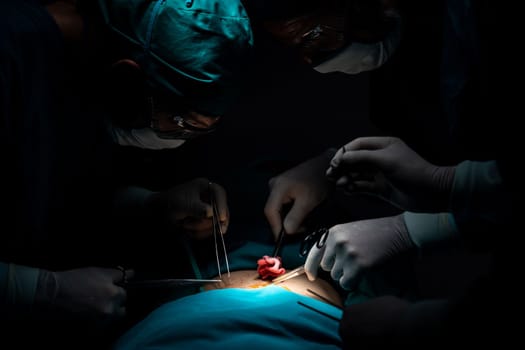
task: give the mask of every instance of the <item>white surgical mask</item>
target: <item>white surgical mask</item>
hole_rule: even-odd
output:
[[[388,34],[384,40],[376,43],[368,44],[354,42],[348,46],[335,56],[314,67],[315,70],[321,73],[340,72],[347,74],[357,74],[365,71],[369,71],[377,68],[384,64],[393,53],[399,44],[401,28],[400,18],[397,13],[389,13],[388,16],[394,18],[396,23],[393,30]]]
[[[186,140],[174,139],[163,139],[157,136],[157,135],[151,128],[129,129],[130,130],[109,126],[109,130],[111,134],[113,141],[118,144],[124,146],[131,146],[140,148],[153,150],[172,149],[181,146]]]

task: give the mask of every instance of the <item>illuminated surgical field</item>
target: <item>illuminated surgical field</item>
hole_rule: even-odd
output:
[[[342,299],[335,289],[327,282],[320,279],[310,282],[304,274],[277,284],[273,284],[269,281],[262,280],[256,270],[241,270],[232,272],[229,278],[227,274],[222,274],[222,282],[210,283],[203,286],[203,290],[208,290],[232,288],[252,289],[263,288],[270,285],[275,285],[295,293],[306,296],[331,304],[342,307]]]

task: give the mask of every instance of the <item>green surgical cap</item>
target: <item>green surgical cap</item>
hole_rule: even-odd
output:
[[[202,112],[220,116],[233,101],[240,87],[242,74],[241,69],[245,67],[253,44],[253,36],[248,16],[240,0],[99,0],[99,6],[105,22],[116,36],[116,43],[129,56],[140,64],[148,80],[153,87],[181,97]]]

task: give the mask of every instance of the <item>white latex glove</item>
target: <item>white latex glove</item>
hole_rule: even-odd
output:
[[[400,139],[391,137],[365,137],[355,139],[337,151],[331,162],[330,167],[327,171],[327,176],[336,181],[336,185],[344,187],[349,193],[364,192],[375,194],[404,210],[419,212],[434,212],[447,211],[454,177],[455,167],[440,167],[427,162],[411,149]]]
[[[283,224],[281,213],[283,206],[287,204],[292,204],[291,208],[284,218],[284,228],[287,234],[292,234],[298,232],[306,216],[327,197],[331,184],[327,179],[325,173],[330,161],[336,149],[332,149],[326,151],[321,155],[304,162],[293,168],[269,180],[270,195],[267,200],[264,210],[267,219],[271,227],[273,234],[277,238]]]
[[[342,288],[349,290],[355,286],[363,272],[386,261],[391,258],[414,247],[413,243],[407,231],[402,215],[397,216],[352,222],[334,226],[329,230],[328,237],[324,246],[320,249],[315,245],[311,248],[305,263],[305,269],[308,279],[312,281],[316,279],[319,266],[325,271],[329,271],[332,278],[340,284]]]
[[[226,192],[223,187],[215,183],[211,183],[208,179],[202,178],[198,178],[188,182],[174,187],[165,192],[153,193],[147,201],[147,205],[158,210],[165,211],[169,222],[180,227],[191,236],[196,239],[202,239],[208,237],[213,234],[213,210],[210,201],[210,188],[213,193],[216,202],[221,229],[224,234],[227,231],[229,223],[229,209],[228,209]]]
[[[90,320],[96,323],[103,324],[117,320],[125,315],[126,290],[121,286],[124,281],[124,272],[118,269],[89,267],[56,272],[41,270],[39,276],[35,298],[35,304],[53,313],[58,317],[66,319],[77,319]],[[127,279],[132,278],[135,273],[131,270],[127,270],[125,274]]]

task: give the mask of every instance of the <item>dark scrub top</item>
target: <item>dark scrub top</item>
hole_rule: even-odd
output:
[[[47,11],[37,3],[28,1],[2,1],[0,5],[0,87],[1,149],[4,208],[2,214],[3,225],[10,229],[1,229],[0,261],[31,265],[43,263],[51,267],[64,256],[75,257],[84,249],[80,242],[95,236],[100,229],[93,224],[106,210],[104,194],[109,182],[104,179],[110,173],[104,165],[109,164],[107,151],[108,141],[104,135],[100,116],[90,110],[88,102],[92,97],[85,93],[94,90],[92,82],[86,82],[83,75],[75,73],[75,68],[81,64],[67,56],[68,52],[59,29]]]
[[[48,231],[52,223],[52,212],[58,208],[51,208],[50,203],[63,195],[55,191],[59,180],[54,176],[59,166],[56,161],[58,144],[57,129],[59,110],[58,103],[64,50],[61,33],[51,17],[40,7],[27,2],[6,1],[0,5],[0,111],[2,125],[1,129],[3,170],[6,205],[3,213],[4,225],[13,230],[3,230],[2,239],[9,241],[7,245],[3,244],[2,256],[16,254],[29,255],[45,237],[40,234]],[[18,249],[21,244],[25,245],[22,252]]]

